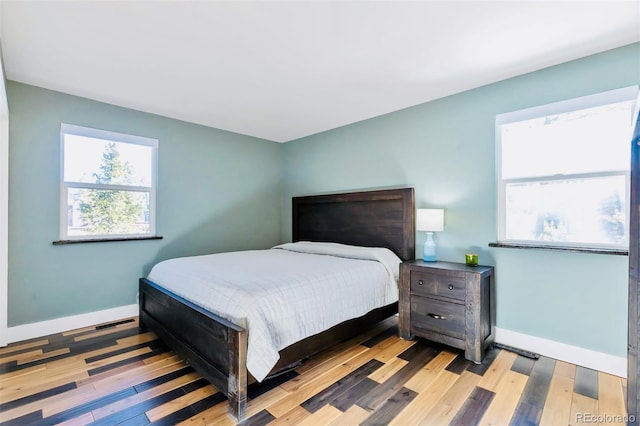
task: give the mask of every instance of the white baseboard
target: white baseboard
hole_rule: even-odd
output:
[[[574,364],[622,377],[627,377],[627,361],[626,357],[620,357],[558,342],[505,329],[496,327],[496,342]],[[11,343],[36,338],[80,328],[123,319],[138,315],[138,304],[133,304],[116,308],[40,322],[11,327],[8,328],[8,342]]]
[[[495,342],[525,350],[549,357],[621,377],[627,378],[627,359],[624,357],[620,357],[558,342],[516,332],[509,330],[496,327],[496,333]]]
[[[116,321],[138,315],[138,305],[133,304],[115,308],[83,314],[66,317],[34,323],[16,326],[8,328],[8,343],[17,342],[72,330],[108,322]]]

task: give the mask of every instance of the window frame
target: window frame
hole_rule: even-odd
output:
[[[495,124],[496,185],[497,189],[496,205],[497,225],[497,247],[531,247],[543,249],[562,249],[578,251],[620,252],[628,250],[629,228],[629,218],[630,170],[612,170],[604,172],[600,171],[589,173],[574,173],[558,175],[549,175],[503,179],[502,174],[502,138],[501,126],[512,123],[575,111],[610,104],[630,101],[634,101],[633,116],[637,118],[640,106],[640,92],[638,84],[622,88],[547,104],[496,115]],[[559,182],[574,179],[594,178],[608,176],[621,176],[625,177],[626,208],[625,221],[625,244],[614,244],[526,240],[510,239],[506,237],[507,232],[506,213],[506,189],[508,184],[517,183],[553,181]],[[633,125],[636,120],[630,119],[629,144],[631,144]]]
[[[53,243],[78,242],[114,241],[149,239],[157,239],[156,230],[156,201],[158,158],[158,139],[87,127],[65,123],[61,123],[60,134],[60,184],[59,197],[60,220],[59,224],[60,232],[60,241]],[[83,182],[65,181],[65,138],[68,134],[122,143],[152,147],[151,182],[151,187],[142,186],[107,184],[100,184]],[[68,235],[68,193],[69,189],[87,189],[131,191],[149,193],[149,233],[124,234]]]

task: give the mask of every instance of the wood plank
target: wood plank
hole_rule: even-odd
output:
[[[576,365],[568,363],[563,361],[557,360],[556,362],[556,366],[554,370],[554,374],[559,376],[566,377],[573,380],[575,379],[576,369]]]
[[[118,346],[126,347],[149,342],[151,341],[158,340],[158,338],[156,334],[150,331],[146,332],[142,332],[139,334],[132,336],[119,339],[116,340]]]
[[[485,373],[479,383],[479,386],[490,391],[496,392],[498,384],[504,375],[509,371],[517,356],[515,353],[505,350],[501,350],[494,361]]]
[[[135,395],[124,399],[130,404],[114,412],[96,419],[94,426],[122,424],[132,420],[136,421],[146,416],[145,412],[168,402],[185,394],[183,389],[175,388],[160,394],[140,400],[135,399]],[[91,412],[94,413],[102,408],[112,406],[124,400],[120,400]]]
[[[70,350],[67,348],[63,348],[61,349],[44,353],[41,350],[37,353],[32,353],[30,356],[24,357],[17,362],[17,366],[21,366],[39,361],[46,360],[51,358],[58,357],[62,355],[70,353]]]
[[[315,412],[349,390],[375,371],[385,365],[376,359],[373,359],[352,372],[348,374],[320,392],[305,401],[300,405],[311,413]]]
[[[78,382],[78,385],[93,384],[97,388],[121,388],[135,385],[165,374],[168,372],[185,367],[187,364],[176,355],[159,358],[156,362],[148,364],[141,362],[134,365],[125,366],[119,371],[109,371],[99,375],[93,376]]]
[[[396,373],[406,365],[408,361],[398,358],[394,357],[386,362],[386,363],[368,376],[370,379],[375,381],[379,383],[383,382]],[[377,356],[375,359],[378,360]]]
[[[258,397],[253,399],[249,399],[247,406],[247,418],[254,415],[270,406],[279,403],[277,402],[289,395],[290,393],[280,387],[276,387]]]
[[[187,394],[172,400],[165,404],[150,410],[145,413],[151,422],[156,421],[176,411],[216,393],[217,391],[212,385],[206,385]]]
[[[227,398],[222,393],[218,392],[198,400],[181,409],[174,412],[153,423],[158,424],[173,425],[189,419],[201,412],[206,410],[220,403],[227,403]],[[141,422],[141,426],[148,424],[148,420]],[[129,424],[128,420],[125,424]]]
[[[13,383],[9,386],[2,388],[2,400],[5,402],[13,401],[34,394],[52,389],[72,382],[76,382],[89,376],[86,371],[80,371],[70,374],[62,373],[51,376],[44,377],[39,381],[34,380],[24,381],[22,385],[18,383]]]
[[[24,352],[12,353],[0,358],[0,364],[8,363],[14,361],[18,364],[24,360],[34,356],[40,355],[44,354],[42,349],[34,349]]]
[[[34,348],[49,345],[49,339],[43,339],[23,343],[17,342],[18,343],[13,343],[5,347],[0,347],[0,355],[4,355],[14,353],[20,351]]]
[[[108,328],[122,327],[123,325],[127,325],[134,324],[138,327],[138,317],[136,316],[117,321],[109,322],[100,324],[77,329],[68,331],[62,332],[62,336],[72,336],[84,333],[92,332],[97,331]]]
[[[522,374],[512,370],[508,370],[499,381],[495,390],[496,395],[484,415],[480,420],[479,425],[495,426],[508,424],[514,413],[527,382],[528,376]]]
[[[46,363],[46,364],[23,370],[23,373],[13,374],[7,374],[3,375],[3,381],[6,387],[12,386],[12,379],[15,383],[22,384],[29,381],[28,377],[31,377],[31,381],[39,385],[43,383],[42,371],[46,369],[50,378],[55,374],[60,373],[59,377],[69,376],[86,371],[85,355],[92,356],[108,353],[114,350],[121,349],[119,345],[114,346],[103,348],[83,354],[69,356],[61,359]]]
[[[80,388],[76,387],[76,388],[60,394],[54,395],[44,399],[35,401],[4,411],[0,411],[0,421],[5,421],[18,418],[34,412],[41,411],[43,408],[56,403],[60,401],[74,398],[77,395],[81,395],[85,393],[87,389]],[[88,390],[93,391],[93,387]]]
[[[76,404],[62,411],[57,412],[52,415],[47,415],[43,413],[45,422],[49,424],[57,424],[72,419],[90,412],[95,408],[106,405],[112,402],[126,397],[135,394],[135,390],[132,388],[127,388],[119,391],[108,393],[96,398],[92,398],[81,404]],[[93,396],[98,396],[94,394]]]
[[[315,355],[303,363],[301,367],[297,368],[296,371],[301,374],[305,373],[310,369],[314,368],[323,363],[333,358],[337,355],[342,353],[348,348],[358,347],[363,348],[367,348],[362,343],[384,331],[392,326],[397,324],[397,316],[393,316],[378,323],[371,329],[358,336],[355,336],[343,342],[329,348]]]
[[[396,426],[413,425],[420,424],[425,421],[429,413],[443,396],[453,385],[460,377],[456,374],[442,369],[436,378],[427,385],[410,404],[391,421],[390,425]]]
[[[476,386],[455,416],[452,420],[450,424],[459,425],[477,425],[495,396],[494,392]]]
[[[536,361],[536,360],[531,358],[525,357],[521,355],[517,355],[517,357],[511,369],[514,371],[528,376],[531,372]]]
[[[116,355],[105,358],[95,361],[87,363],[86,368],[90,371],[94,369],[111,365],[115,363],[119,363],[120,361],[127,360],[137,357],[139,355],[147,354],[152,352],[152,349],[147,346],[141,348]]]
[[[420,393],[427,389],[431,384],[445,368],[457,355],[456,353],[445,350],[440,352],[437,356],[428,363],[408,380],[403,386],[414,391]]]
[[[410,349],[413,355],[409,358],[406,354],[408,351],[402,354],[409,362],[395,374],[384,382],[379,385],[371,392],[363,396],[356,404],[367,410],[376,410],[385,401],[400,390],[409,379],[429,362],[435,358],[440,351],[440,348],[435,348],[431,346],[425,345],[413,353],[413,348],[418,348],[418,343]]]
[[[622,425],[626,424],[625,417],[627,413],[624,401],[624,396],[622,390],[622,381],[619,377],[604,373],[598,371],[598,382],[599,388],[598,393],[599,397],[598,402],[598,413],[600,418],[604,420],[601,424]]]
[[[249,417],[244,421],[242,422],[243,426],[263,426],[271,423],[275,418],[267,410],[263,410]]]
[[[387,424],[397,416],[410,402],[414,400],[417,395],[417,393],[409,389],[402,387],[381,405],[367,418],[360,424],[364,426],[383,425]]]
[[[464,353],[459,353],[456,357],[446,368],[446,370],[454,373],[459,375],[474,363],[464,358]]]
[[[58,426],[83,426],[93,422],[95,420],[90,412],[60,423],[58,423]]]
[[[370,414],[369,412],[356,405],[353,405],[346,411],[332,421],[328,426],[337,426],[354,425],[358,425],[362,423]]]
[[[517,355],[505,350],[497,352],[493,362],[460,369],[461,376],[446,370],[460,353],[426,341],[404,342],[395,336],[370,340],[377,343],[371,348],[353,344],[372,339],[375,335],[366,338],[354,339],[330,357],[323,354],[322,362],[310,359],[312,367],[282,375],[266,383],[249,387],[248,424],[295,424],[326,419],[322,424],[346,425],[363,423],[404,425],[449,423],[454,424],[507,424],[515,417],[517,425],[529,423],[538,408],[532,395],[541,396],[543,366],[554,362],[543,357],[538,361],[519,361]],[[64,344],[73,344],[72,337],[86,337],[68,353],[37,365],[0,375],[0,421],[9,424],[83,424],[95,421],[96,425],[117,423],[146,424],[151,421],[144,413],[167,410],[154,420],[164,424],[234,425],[228,416],[226,398],[212,387],[207,396],[188,400],[209,384],[173,353],[164,353],[118,367],[92,377],[85,376],[94,367],[110,366],[151,352],[161,344],[153,334],[145,333],[124,336],[115,331],[107,337],[88,338],[93,329],[66,336],[60,334],[47,338],[52,343],[39,347],[24,347],[23,351],[5,355],[13,360],[27,359],[42,349],[44,354],[69,348]],[[600,419],[610,425],[624,415],[625,379],[598,372],[595,380],[575,365],[558,361],[553,369],[540,420],[541,425],[592,423]],[[377,363],[380,368],[346,387],[344,378],[354,377],[354,371],[370,362]],[[23,399],[4,400],[4,389],[25,387],[36,390],[45,383],[40,391],[26,394]],[[596,382],[599,401],[574,392],[576,375],[587,389]],[[422,356],[427,347],[438,353],[406,377],[402,377],[408,367]],[[371,412],[354,403],[377,392],[379,403]],[[307,400],[318,401],[316,413],[311,413],[299,405]],[[468,377],[476,378],[476,385],[463,386]],[[480,398],[495,393],[491,403]],[[529,377],[513,371],[518,369],[528,371]],[[514,414],[521,401],[520,420]],[[85,374],[78,380],[73,380],[74,374]],[[469,393],[454,391],[462,387]],[[466,364],[458,358],[459,367]],[[108,326],[113,331],[120,326]]]
[[[501,350],[494,348],[487,351],[485,355],[480,364],[473,364],[468,367],[467,370],[476,374],[483,376],[489,368],[490,369],[492,364],[500,352],[502,352]]]
[[[255,399],[264,394],[298,376],[300,375],[296,371],[292,370],[270,378],[266,379],[262,382],[255,382],[248,386],[248,390],[247,394],[249,399]]]
[[[371,348],[375,346],[385,340],[389,337],[394,336],[394,337],[398,336],[398,328],[397,323],[384,330],[380,333],[373,337],[361,343],[361,345]]]
[[[225,400],[207,409],[202,411],[187,419],[177,424],[180,425],[193,425],[204,426],[208,425],[225,426],[234,426],[237,424],[227,415],[228,407]]]
[[[597,371],[580,366],[578,366],[576,370],[575,380],[574,385],[574,392],[593,399],[598,399],[598,373]]]
[[[349,348],[342,353],[338,354],[332,358],[324,361],[323,363],[317,364],[312,368],[304,370],[302,369],[296,369],[296,372],[300,373],[300,375],[286,383],[282,384],[282,388],[292,393],[301,387],[323,375],[328,371],[345,362],[365,352],[372,350],[365,347],[357,345]]]
[[[127,410],[143,402],[193,382],[201,378],[197,373],[193,372],[185,374],[167,382],[159,384],[143,391],[139,391],[135,395],[112,403],[103,407],[93,410],[93,415],[96,420]],[[147,409],[135,413],[138,414],[147,411]]]
[[[416,342],[399,339],[399,338],[395,336],[384,342],[385,343],[375,347],[374,348],[378,349],[378,353],[376,354],[375,359],[385,363],[391,359],[398,357],[398,355],[404,352],[415,345]]]
[[[598,401],[592,398],[574,392],[572,399],[571,412],[569,420],[569,426],[575,426],[584,425],[590,419],[597,418],[598,412]],[[594,423],[592,421],[588,423]]]
[[[139,328],[137,321],[132,323],[127,323],[121,327],[107,328],[88,334],[74,337],[73,340],[76,342],[80,342],[91,339],[94,339],[98,337],[108,336],[115,333],[118,333],[124,330],[131,330]]]
[[[546,357],[540,357],[535,363],[532,370],[513,417],[512,417],[510,425],[531,424],[538,424],[540,420],[548,392],[556,361]]]
[[[58,395],[78,387],[76,385],[74,381],[36,393],[30,394],[22,398],[19,398],[11,401],[0,403],[0,411],[6,411],[14,409],[14,408],[30,404],[39,406],[43,401],[52,396]],[[32,410],[35,411],[36,407]]]
[[[371,393],[379,384],[379,383],[368,378],[365,378],[347,391],[340,395],[331,402],[333,406],[344,412],[348,411],[364,395]]]
[[[540,421],[541,426],[547,425],[552,426],[563,424],[569,424],[569,419],[571,411],[571,403],[573,394],[574,380],[573,378],[565,376],[561,366],[559,369],[557,364],[552,378]]]
[[[365,349],[362,353],[333,368],[326,371],[324,373],[305,383],[289,395],[277,403],[267,408],[277,419],[309,398],[328,387],[338,380],[370,361],[378,352],[374,349]]]
[[[296,406],[291,410],[287,413],[275,419],[269,426],[295,425],[299,424],[303,420],[311,415],[311,413],[300,406]]]
[[[17,379],[19,382],[23,378],[31,374],[41,373],[47,369],[46,365],[35,365],[37,366],[30,367],[20,370],[15,371],[8,373],[0,373],[3,381],[3,384],[13,379]]]
[[[324,425],[330,423],[340,416],[342,413],[341,411],[330,405],[326,405],[314,413],[304,419],[298,423],[298,426],[313,426]]]
[[[160,367],[153,365],[137,368],[130,371],[121,373],[114,377],[107,377],[97,382],[79,386],[84,392],[72,398],[64,399],[43,407],[43,413],[45,417],[51,416],[62,411],[68,410],[77,405],[87,403],[91,401],[128,388],[163,375],[180,368],[185,367],[185,365],[182,361],[178,361],[171,365]]]
[[[450,388],[437,403],[437,405],[430,410],[421,423],[430,424],[449,424],[468,397],[481,379],[481,376],[465,371],[464,371]]]
[[[164,347],[164,344],[158,340],[151,341],[153,342],[142,343],[131,345],[124,347],[124,346],[116,348],[114,350],[95,355],[84,355],[83,353],[83,358],[87,364],[89,364],[116,356],[142,349],[150,350],[154,350],[160,347]]]
[[[2,424],[8,426],[28,425],[41,424],[43,423],[42,414],[40,411],[35,411],[37,412],[28,413],[24,415],[17,418],[14,418]],[[1,415],[3,413],[0,413],[0,418],[2,418]]]

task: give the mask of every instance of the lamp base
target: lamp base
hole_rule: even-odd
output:
[[[437,261],[437,249],[436,244],[433,238],[433,232],[427,232],[427,239],[424,244],[423,255],[423,260],[427,262],[433,262]]]

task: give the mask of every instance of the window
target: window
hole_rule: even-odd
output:
[[[496,117],[497,178],[498,186],[498,243],[539,246],[613,250],[626,250],[628,246],[630,157],[632,132],[637,114],[638,87],[635,86],[500,115]]]
[[[60,228],[61,240],[87,240],[141,238],[155,236],[155,200],[157,155],[158,141],[154,139],[82,127],[62,123],[61,128],[61,171]]]

